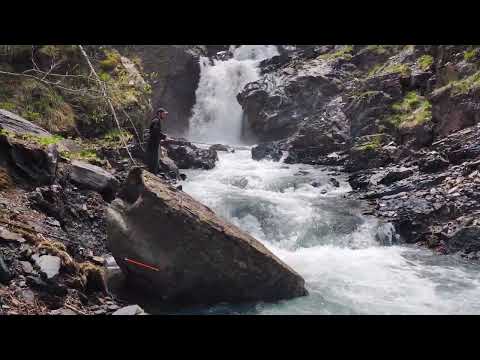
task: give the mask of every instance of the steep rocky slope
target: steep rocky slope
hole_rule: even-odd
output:
[[[245,111],[245,120],[263,142],[251,152],[255,159],[270,158],[279,161],[283,152],[289,152],[285,162],[332,165],[340,166],[350,174],[354,195],[370,199],[375,214],[393,221],[404,242],[423,242],[442,251],[464,251],[472,257],[478,257],[480,242],[476,218],[480,205],[476,195],[478,188],[478,123],[480,119],[480,52],[477,46],[417,45],[396,46],[375,45],[321,46],[312,45],[266,60],[262,65],[263,77],[258,81],[247,85],[237,98]]]

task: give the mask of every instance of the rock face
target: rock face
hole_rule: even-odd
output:
[[[201,149],[187,141],[175,140],[165,142],[165,146],[167,150],[168,157],[172,159],[180,169],[195,169],[199,168],[208,170],[214,168],[217,160],[218,162],[218,156],[215,149]]]
[[[283,152],[280,145],[276,142],[266,143],[260,144],[252,148],[251,152],[252,156],[252,159],[259,161],[265,159],[269,160],[278,161],[282,158]]]
[[[107,199],[113,199],[117,190],[119,184],[114,176],[105,170],[97,166],[83,162],[74,160],[71,164],[70,171],[70,178],[72,182],[85,189],[93,190],[99,192]]]
[[[132,170],[117,199],[112,202],[107,214],[108,230],[108,245],[113,255],[130,283],[137,288],[157,296],[159,300],[171,301],[177,304],[230,302],[271,301],[307,295],[303,279],[256,240],[236,227],[220,219],[209,209],[186,194],[171,187],[157,178],[136,168]]]
[[[320,60],[300,63],[296,67],[284,65],[265,76],[258,81],[248,84],[237,97],[244,110],[247,122],[255,134],[262,141],[279,140],[295,133],[304,118],[322,109],[332,96],[339,93],[340,89],[338,81],[330,77],[335,70],[328,64]]]
[[[165,124],[165,129],[168,134],[173,135],[180,135],[188,129],[188,120],[191,115],[191,111],[195,102],[195,92],[197,88],[200,76],[200,66],[198,60],[200,55],[206,55],[206,50],[200,46],[190,45],[132,45],[130,50],[141,59],[143,70],[147,73],[154,74],[150,83],[152,90],[152,104],[153,108],[164,107],[169,110],[169,120]]]
[[[7,133],[4,135],[0,134],[0,165],[7,167],[12,175],[25,179],[32,183],[39,185],[44,185],[52,183],[56,174],[58,155],[57,147],[54,143],[46,146],[36,142],[41,138],[52,137],[51,134],[34,124],[14,114],[4,110],[0,110],[0,129]]]

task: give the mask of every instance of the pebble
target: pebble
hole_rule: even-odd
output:
[[[23,272],[27,274],[31,274],[33,271],[34,270],[33,267],[30,262],[26,261],[21,261],[20,263],[22,267]]]

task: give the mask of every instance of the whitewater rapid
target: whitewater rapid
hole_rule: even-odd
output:
[[[222,305],[206,309],[194,309],[195,313],[233,314],[237,313],[246,314],[461,314],[480,313],[480,275],[478,265],[472,264],[455,256],[440,256],[416,246],[385,246],[377,240],[376,233],[385,235],[385,225],[374,218],[361,215],[359,204],[344,197],[351,190],[344,178],[336,173],[334,177],[341,183],[337,189],[330,181],[332,175],[326,168],[303,165],[287,165],[280,162],[251,160],[250,150],[237,150],[234,154],[220,152],[218,165],[212,170],[186,170],[188,178],[183,184],[183,190],[213,209],[216,213],[254,236],[275,254],[303,276],[310,294],[306,297],[272,304]]]

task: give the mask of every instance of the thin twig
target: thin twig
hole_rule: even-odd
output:
[[[102,91],[106,101],[112,113],[113,117],[120,132],[119,135],[130,158],[133,164],[136,165],[136,163],[131,154],[128,148],[128,146],[122,134],[122,130],[119,122],[113,105],[108,95],[108,92],[105,84],[100,78],[96,72],[91,62],[82,45],[78,45],[79,48],[89,67],[92,73],[95,77]]]

